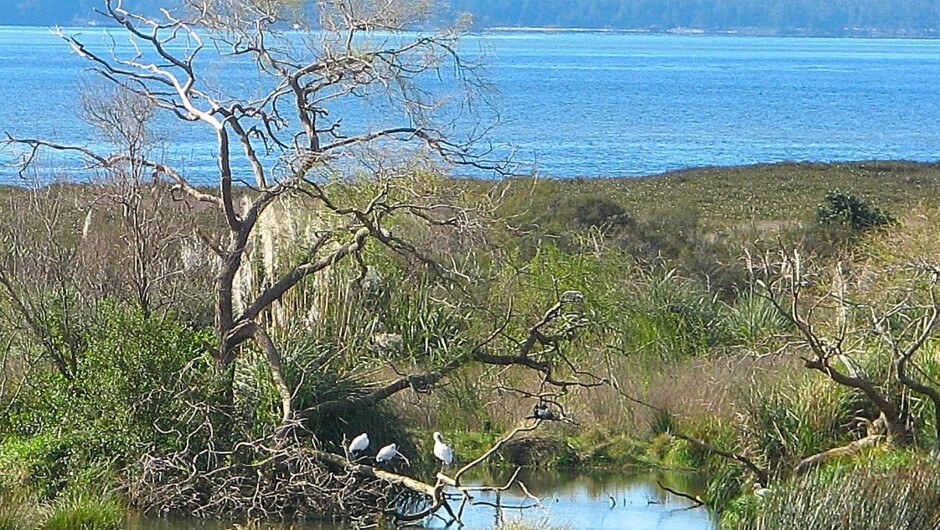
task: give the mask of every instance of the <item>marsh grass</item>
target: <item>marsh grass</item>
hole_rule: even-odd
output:
[[[116,499],[108,495],[100,495],[90,491],[69,491],[55,501],[50,508],[48,518],[39,526],[39,530],[121,530],[124,526],[126,510]]]
[[[533,520],[523,519],[512,519],[499,521],[493,528],[493,530],[570,530],[573,528],[569,525],[560,525],[550,524],[547,519],[537,519]]]
[[[691,169],[642,178],[543,180],[529,187],[517,185],[518,192],[532,189],[538,203],[552,202],[553,198],[601,195],[620,205],[631,215],[649,210],[651,206],[667,204],[683,204],[701,213],[707,223],[735,224],[752,220],[773,221],[811,220],[820,201],[834,187],[849,190],[889,211],[899,210],[899,206],[922,200],[935,202],[940,199],[940,165],[898,161],[851,163],[784,163],[729,167],[714,167]],[[504,206],[519,211],[519,204],[509,200]]]
[[[719,321],[723,332],[727,334],[728,338],[736,344],[748,346],[760,345],[768,339],[790,327],[790,322],[770,301],[757,295],[752,290],[747,290],[737,295],[733,303],[726,304]]]
[[[30,496],[21,491],[15,491],[4,486],[0,486],[0,530],[33,530],[37,528],[43,515],[43,511],[38,499]]]
[[[888,529],[933,530],[940,528],[940,469],[936,462],[922,461],[889,469],[870,463],[855,467],[838,468],[833,471],[821,470],[776,487],[756,504],[756,517],[745,521],[727,522],[723,527],[738,530],[853,530]]]
[[[849,391],[830,385],[818,384],[811,378],[803,377],[769,386],[755,385],[741,397],[739,404],[740,410],[739,417],[744,433],[751,433],[747,437],[760,452],[772,468],[794,465],[803,458],[830,448],[846,437],[847,430],[859,405],[857,396]]]

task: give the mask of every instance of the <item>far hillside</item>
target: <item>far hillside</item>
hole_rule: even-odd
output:
[[[473,14],[475,28],[514,27],[580,28],[649,31],[693,30],[771,35],[935,37],[940,26],[940,3],[930,0],[843,0],[824,2],[809,0],[596,0],[577,2],[530,0],[450,0],[451,13],[466,12]],[[93,11],[103,7],[104,0],[21,0],[5,6],[0,13],[0,25],[84,25],[102,21]],[[180,0],[125,0],[124,8],[155,15],[159,8],[180,5]]]
[[[567,2],[547,2],[535,0],[453,0],[454,9],[474,13],[478,27],[523,26],[596,28],[663,31],[679,28],[698,29],[710,32],[734,32],[776,35],[817,35],[821,36],[878,35],[934,36],[940,24],[940,4],[929,0],[846,0],[822,2],[811,0],[607,0],[583,2],[576,10]]]

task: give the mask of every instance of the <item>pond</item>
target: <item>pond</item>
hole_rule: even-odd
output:
[[[556,528],[574,530],[620,530],[626,528],[633,530],[667,529],[672,530],[717,530],[717,518],[706,508],[693,506],[692,501],[667,493],[659,484],[684,493],[698,493],[704,485],[693,476],[675,473],[642,473],[594,471],[523,470],[518,478],[539,502],[537,504],[517,486],[502,494],[503,506],[524,508],[505,508],[500,512],[485,504],[468,507],[463,514],[463,530],[486,530],[494,528],[501,522],[522,522],[533,528]],[[226,530],[232,528],[232,523],[140,518],[130,522],[129,530]],[[503,485],[510,478],[511,470],[482,470],[468,484]],[[267,526],[266,530],[348,530],[347,526],[322,523],[309,523],[301,525]],[[446,522],[440,519],[430,519],[421,528],[446,528]],[[473,497],[476,503],[492,503],[495,499],[494,494],[478,494]]]

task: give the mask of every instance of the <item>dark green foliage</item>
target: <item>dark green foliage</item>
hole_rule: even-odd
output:
[[[859,231],[894,223],[895,219],[889,214],[873,206],[866,201],[849,192],[838,190],[828,192],[825,196],[824,203],[817,208],[816,215],[817,222],[823,225],[841,225]]]
[[[43,500],[52,499],[67,484],[70,459],[72,451],[70,444],[65,438],[50,434],[41,434],[27,438],[7,437],[0,446],[0,476],[2,480],[0,487],[26,490]]]
[[[30,376],[30,381],[0,417],[0,433],[7,437],[0,449],[0,462],[9,469],[19,469],[22,481],[43,498],[52,498],[70,481],[96,481],[95,469],[100,464],[120,466],[136,456],[142,448],[168,448],[186,442],[180,438],[190,401],[212,402],[211,385],[202,384],[211,380],[204,358],[205,334],[186,329],[169,319],[148,317],[107,304],[101,304],[98,315],[84,325],[81,332],[81,349],[76,352],[75,371],[69,380],[56,370],[41,371]]]
[[[575,212],[574,219],[577,224],[583,227],[605,228],[612,227],[625,227],[633,225],[634,221],[630,218],[623,206],[609,199],[603,198],[589,198],[580,199],[574,203]]]

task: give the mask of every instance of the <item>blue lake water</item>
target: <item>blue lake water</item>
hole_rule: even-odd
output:
[[[518,160],[533,165],[541,175],[556,177],[648,175],[687,167],[798,160],[824,161],[878,159],[940,160],[940,40],[883,40],[615,34],[582,32],[496,32],[469,37],[467,44],[488,49],[487,77],[499,91],[494,99],[502,120],[488,138],[496,144],[514,144]],[[89,64],[70,54],[68,46],[44,28],[0,28],[0,132],[88,144],[95,135],[77,118],[77,90],[83,83],[80,71]],[[160,155],[196,174],[211,176],[214,167],[213,138],[200,131],[169,131]],[[222,79],[241,80],[255,75],[232,64],[217,69]],[[352,109],[353,120],[370,121],[377,108]],[[102,42],[102,30],[82,28],[87,41]],[[11,179],[12,170],[0,166],[0,181]],[[67,164],[54,160],[49,165]]]

